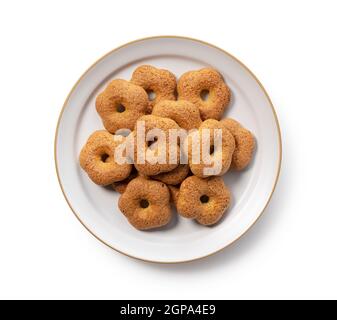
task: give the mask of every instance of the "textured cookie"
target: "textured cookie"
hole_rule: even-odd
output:
[[[151,113],[154,105],[163,100],[176,100],[175,92],[176,90],[176,79],[174,75],[169,71],[164,69],[159,69],[149,65],[142,65],[137,68],[133,73],[131,80],[131,82],[142,87],[147,91],[149,96],[148,113]]]
[[[178,82],[177,88],[179,100],[187,100],[195,104],[199,108],[202,120],[211,119],[215,119],[220,120],[224,111],[230,103],[230,91],[228,87],[224,82],[222,77],[216,70],[209,68],[205,68],[195,71],[187,72],[181,76]]]
[[[137,177],[129,183],[125,191],[121,196],[119,200],[119,207],[121,211],[135,228],[142,230],[150,229],[160,227],[165,225],[171,220],[170,193],[168,188],[164,183],[157,181],[148,179],[144,177]]]
[[[189,166],[186,164],[181,164],[173,170],[169,172],[162,173],[158,175],[153,176],[150,178],[163,182],[168,185],[177,185],[181,183],[187,176],[189,172]]]
[[[143,88],[125,80],[116,79],[111,81],[103,92],[98,95],[96,101],[96,110],[102,119],[104,127],[111,133],[115,133],[118,129],[128,129],[132,130],[138,118],[146,113],[148,106],[148,97],[146,92]]]
[[[180,149],[178,143],[176,144],[177,155],[175,163],[170,163],[169,159],[174,154],[171,151],[169,137],[169,130],[174,129],[179,130],[180,128],[176,122],[168,118],[164,118],[151,115],[146,115],[138,119],[137,124],[143,123],[145,127],[145,137],[148,137],[150,133],[159,129],[165,134],[165,139],[163,144],[155,142],[151,144],[151,141],[144,141],[143,137],[138,137],[138,133],[136,129],[129,135],[128,139],[134,139],[135,144],[134,153],[134,164],[137,170],[142,174],[146,176],[153,176],[165,172],[173,171],[179,164],[179,157]],[[162,156],[166,162],[161,163],[154,160],[161,158]],[[142,154],[137,154],[139,152],[147,155],[146,159],[142,159]],[[155,139],[156,135],[152,138]]]
[[[200,115],[199,108],[191,102],[185,100],[173,101],[165,100],[156,104],[153,109],[152,114],[162,117],[166,117],[171,119],[175,121],[181,128],[188,130],[192,129],[197,128],[201,125],[202,121]]]
[[[243,170],[250,162],[253,156],[255,148],[255,140],[253,135],[250,131],[246,129],[238,122],[232,119],[228,118],[221,121],[231,133],[235,140],[236,146],[233,154],[231,167],[237,170]]]
[[[231,195],[229,190],[220,177],[211,177],[206,179],[202,179],[195,176],[190,176],[181,185],[177,202],[177,212],[184,217],[197,220],[200,224],[207,225],[212,225],[219,221],[229,207],[231,199]]]
[[[204,121],[197,131],[190,133],[188,137],[188,153],[189,165],[192,172],[195,175],[202,178],[212,175],[220,176],[227,172],[230,167],[233,153],[235,149],[235,141],[233,136],[223,122],[211,119]],[[221,148],[215,144],[215,131],[217,128],[221,133]],[[220,169],[218,173],[214,174],[206,172],[208,170],[213,167],[215,163],[219,163]],[[209,155],[210,159],[210,163],[207,163],[207,159],[203,159],[203,153]],[[206,143],[209,136],[209,145]],[[200,143],[200,148],[195,147]],[[201,161],[194,161],[199,160]]]
[[[134,168],[136,167],[132,166],[132,169],[129,176],[125,179],[124,180],[112,183],[112,188],[116,191],[121,194],[124,193],[129,182],[137,177],[138,177],[138,171]]]
[[[88,175],[93,182],[99,185],[108,185],[114,182],[123,180],[128,177],[132,169],[132,164],[117,164],[114,160],[114,155],[116,147],[120,144],[125,141],[125,137],[120,137],[118,141],[115,141],[112,134],[104,130],[100,130],[93,133],[89,138],[87,142],[81,151],[79,159],[81,167],[85,170]]]

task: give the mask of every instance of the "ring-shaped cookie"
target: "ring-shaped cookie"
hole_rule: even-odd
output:
[[[235,141],[230,131],[226,128],[225,124],[220,121],[209,119],[204,121],[197,131],[191,132],[188,137],[188,159],[190,168],[193,174],[199,177],[204,178],[210,176],[220,176],[227,172],[230,167],[233,153],[235,149]],[[216,145],[217,140],[216,139],[217,131],[221,132],[221,139],[219,138],[221,145]],[[204,157],[207,153],[209,159]],[[207,144],[207,139],[209,139],[209,144]],[[196,154],[199,157],[195,157]],[[199,144],[200,148],[197,147]]]
[[[109,185],[116,181],[120,181],[128,177],[132,169],[132,164],[119,164],[114,161],[115,150],[118,145],[125,141],[125,137],[119,137],[117,142],[110,133],[104,130],[100,130],[95,132],[91,135],[82,149],[79,158],[81,167],[88,175],[93,182],[99,185]]]
[[[171,220],[170,193],[168,188],[164,183],[142,177],[138,177],[129,182],[125,191],[121,196],[118,204],[121,211],[132,225],[137,229],[142,230],[150,229],[160,227],[165,225]]]
[[[176,155],[175,157],[171,147],[170,137],[169,133],[171,129],[179,130],[180,128],[176,122],[168,118],[164,118],[151,115],[145,115],[138,119],[135,129],[127,138],[134,141],[134,165],[140,174],[147,176],[152,176],[171,171],[178,167],[179,161],[180,148],[177,140],[176,151]],[[144,137],[138,136],[139,132],[136,128],[142,125],[144,125],[145,138],[152,132],[161,132],[163,135],[163,144],[155,141],[145,141]],[[160,159],[164,159],[161,161],[150,160],[155,158]],[[155,134],[152,138],[155,140],[157,136]],[[176,161],[169,161],[172,157]],[[143,158],[145,154],[147,157]],[[151,159],[151,153],[153,156]]]
[[[111,81],[103,92],[98,95],[96,101],[96,109],[102,119],[104,127],[111,133],[115,133],[117,130],[124,129],[128,129],[132,130],[138,118],[146,113],[148,106],[148,99],[147,94],[143,88],[125,80],[116,79]]]
[[[223,179],[219,177],[211,177],[206,179],[202,179],[195,176],[191,176],[184,180],[180,187],[177,202],[177,210],[179,214],[186,218],[195,219],[202,225],[213,225],[219,221],[229,207],[231,199],[231,193],[224,183]]]
[[[144,88],[147,93],[149,98],[148,113],[150,114],[155,104],[163,100],[176,100],[176,79],[174,75],[169,71],[164,69],[159,69],[155,67],[148,65],[143,65],[136,68],[132,75],[131,82]]]
[[[255,148],[255,140],[253,134],[248,130],[243,127],[240,123],[235,120],[229,118],[225,118],[227,119],[222,120],[226,127],[232,134],[235,140],[236,146],[233,154],[231,166],[233,168],[236,170],[243,170],[251,162]]]
[[[178,82],[177,88],[179,100],[187,100],[195,104],[199,108],[201,117],[203,120],[210,119],[215,119],[220,120],[224,111],[230,103],[230,90],[223,80],[222,76],[215,70],[210,68],[205,68],[200,70],[187,72],[181,76]]]

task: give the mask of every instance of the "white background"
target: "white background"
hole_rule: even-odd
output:
[[[337,1],[266,1],[110,1],[3,1],[0,5],[0,89],[1,98],[0,119],[0,298],[46,298],[173,299],[188,298],[211,299],[337,298],[337,211],[336,207],[337,155],[336,151],[337,105]],[[75,218],[65,201],[58,184],[54,167],[53,140],[58,116],[66,96],[83,71],[101,56],[115,47],[136,39],[155,35],[178,35],[194,37],[214,44],[230,52],[246,64],[259,78],[267,90],[276,108],[281,126],[283,142],[283,162],[280,180],[271,202],[264,215],[250,232],[234,245],[215,256],[196,262],[180,265],[156,265],[133,260],[109,249],[92,237]]]

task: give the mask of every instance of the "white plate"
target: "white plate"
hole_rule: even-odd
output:
[[[257,220],[270,200],[278,178],[281,160],[281,142],[279,126],[275,112],[269,97],[256,77],[238,60],[221,49],[197,40],[179,37],[153,37],[129,43],[110,52],[89,68],[75,85],[65,103],[60,116],[55,139],[55,157],[57,173],[62,190],[72,210],[83,225],[98,239],[110,247],[129,256],[148,261],[166,263],[185,262],[205,257],[226,247],[242,236]],[[133,69],[142,64],[150,64],[160,68],[167,68],[178,77],[184,72],[210,66],[220,71],[224,77],[233,94],[232,104],[225,115],[236,119],[253,132],[257,141],[257,148],[253,163],[243,172],[228,172],[224,178],[233,195],[233,202],[227,214],[220,223],[212,227],[206,227],[181,217],[175,217],[170,225],[163,229],[152,231],[139,231],[134,229],[120,212],[117,206],[119,195],[111,190],[95,185],[80,168],[78,158],[80,150],[92,132],[103,127],[94,105],[95,98],[111,79],[117,78],[130,79]]]

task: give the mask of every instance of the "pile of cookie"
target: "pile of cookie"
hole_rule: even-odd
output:
[[[172,205],[176,207],[178,214],[186,218],[193,219],[203,225],[212,225],[218,222],[230,206],[231,194],[222,177],[228,170],[243,170],[251,161],[255,147],[255,140],[252,133],[235,120],[227,118],[221,120],[224,112],[230,103],[230,90],[219,72],[211,68],[186,72],[178,80],[170,71],[143,64],[135,70],[130,81],[118,79],[112,80],[96,99],[96,109],[103,122],[105,129],[94,132],[80,152],[80,165],[94,183],[104,186],[110,186],[121,194],[118,205],[120,210],[135,228],[142,230],[161,227],[169,223],[173,214]],[[211,157],[217,157],[221,166],[219,173],[213,176],[205,175],[205,168],[210,165],[202,162],[196,163],[192,162],[192,150],[187,150],[187,163],[155,163],[147,160],[138,162],[137,147],[132,155],[132,163],[120,163],[114,158],[117,147],[131,137],[138,141],[136,126],[139,121],[145,122],[145,133],[157,127],[167,133],[171,129],[184,129],[192,132],[186,139],[192,139],[196,134],[201,136],[202,129],[209,129],[211,133],[215,130],[221,130],[221,150],[212,149],[212,145],[208,151]],[[128,129],[132,132],[126,137],[122,135],[116,136],[121,129]],[[143,148],[153,148],[153,144],[145,140]],[[166,151],[168,153],[170,141],[165,139],[167,146]],[[212,133],[210,144],[214,144]],[[181,143],[177,139],[177,149]]]

